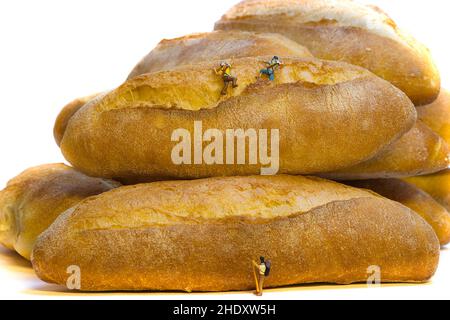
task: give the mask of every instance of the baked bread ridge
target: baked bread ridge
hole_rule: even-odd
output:
[[[0,243],[10,249],[15,250],[26,259],[30,259],[31,250],[38,235],[50,226],[57,216],[87,197],[98,194],[119,186],[118,182],[109,180],[89,177],[63,164],[48,164],[30,168],[8,182],[6,189],[0,191]]]
[[[183,179],[260,174],[261,165],[175,165],[171,158],[172,146],[170,139],[175,129],[183,128],[192,133],[195,121],[201,121],[204,129],[216,129],[224,133],[227,129],[278,129],[280,134],[280,173],[293,174],[313,174],[332,171],[351,166],[374,157],[377,153],[411,129],[416,121],[416,111],[409,99],[398,89],[364,69],[343,63],[310,59],[286,58],[285,63],[274,82],[255,79],[267,57],[238,59],[234,60],[234,71],[239,79],[240,86],[227,97],[219,98],[223,83],[211,70],[215,63],[205,63],[175,70],[143,75],[132,79],[102,98],[94,99],[75,114],[69,122],[61,143],[61,150],[68,161],[75,167],[90,175],[117,179],[131,183],[153,181],[157,179]]]
[[[348,181],[344,184],[359,188],[369,189],[387,198],[401,203],[420,215],[423,218],[433,227],[439,239],[441,246],[450,243],[450,214],[446,209],[427,193],[412,184],[399,179],[376,179],[374,180]]]
[[[238,79],[239,86],[228,93],[226,97],[220,96],[223,86],[223,80],[212,71],[222,61],[203,61],[193,65],[185,65],[175,69],[141,75],[127,81],[118,88],[106,95],[98,105],[100,111],[115,109],[138,107],[190,110],[195,111],[206,109],[212,109],[217,107],[226,100],[234,97],[257,94],[259,89],[271,88],[279,86],[299,83],[309,86],[317,86],[336,85],[367,77],[376,78],[373,74],[362,68],[341,62],[320,60],[315,58],[284,57],[283,66],[277,73],[275,80],[271,82],[259,79],[260,70],[267,67],[266,63],[273,57],[271,56],[237,58],[232,61],[232,72]]]
[[[201,62],[222,60],[227,61],[238,58],[277,55],[281,57],[289,56],[304,57],[313,57],[309,50],[295,42],[278,34],[256,33],[241,31],[213,31],[215,32],[193,34],[178,38],[167,40],[163,40],[147,55],[137,64],[128,77],[130,79],[146,73],[150,73],[177,68],[181,66],[195,64]]]
[[[291,39],[308,48],[314,56],[324,59],[344,61],[367,68],[379,76],[389,81],[406,93],[416,105],[424,105],[432,102],[437,98],[440,88],[440,75],[428,49],[398,28],[394,21],[385,14],[381,9],[346,0],[246,0],[236,5],[216,23],[215,30],[242,30],[254,32],[266,32],[279,33]]]
[[[337,180],[355,180],[378,179],[402,178],[420,175],[425,175],[439,172],[447,168],[450,164],[450,147],[444,139],[433,131],[426,125],[422,121],[418,121],[412,130],[411,130],[374,158],[350,168],[340,170],[332,173],[322,174],[321,177]]]
[[[280,176],[266,177],[259,176],[222,178],[184,182],[165,182],[125,187],[86,200],[63,214],[38,240],[34,248],[32,262],[38,276],[48,282],[65,285],[67,280],[66,267],[74,265],[81,269],[81,291],[131,291],[136,290],[175,291],[215,291],[248,290],[254,288],[251,260],[263,255],[272,261],[272,272],[267,281],[268,287],[321,282],[344,284],[367,281],[367,267],[374,265],[381,267],[383,282],[424,282],[435,273],[439,257],[439,243],[433,230],[422,218],[404,206],[367,191],[352,188],[317,178]],[[161,220],[161,216],[183,218],[169,222]],[[259,217],[255,213],[259,208],[266,213]]]

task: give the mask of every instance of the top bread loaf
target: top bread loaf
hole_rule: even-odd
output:
[[[399,29],[393,20],[378,8],[361,4],[348,0],[247,0],[241,2],[226,13],[216,25],[216,30],[240,30],[279,33],[307,47],[318,58],[333,60],[344,61],[366,68],[392,83],[406,93],[416,105],[423,105],[432,102],[438,96],[440,89],[440,77],[427,48]]]
[[[256,33],[239,31],[217,31],[215,32],[194,34],[174,39],[166,40],[161,41],[151,52],[140,61],[130,74],[128,79],[147,73],[173,69],[182,66],[208,61],[225,60],[229,61],[237,58],[280,55],[278,56],[291,56],[309,58],[313,57],[309,50],[295,42],[281,35],[277,34]]]

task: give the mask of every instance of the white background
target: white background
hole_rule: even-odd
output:
[[[172,38],[195,32],[211,31],[214,24],[237,0],[192,0],[188,1],[178,0],[145,1],[139,0],[85,0],[69,1],[45,0],[35,1],[16,0],[0,2],[0,189],[11,178],[28,167],[40,164],[64,161],[53,139],[52,130],[55,119],[62,106],[74,98],[114,88],[122,83],[136,63],[163,38]],[[450,88],[450,47],[449,43],[450,21],[448,16],[450,5],[449,0],[372,0],[367,2],[378,5],[387,11],[401,27],[407,30],[430,48],[441,71],[444,86]],[[296,299],[405,298],[450,298],[450,252],[444,251],[438,273],[430,284],[418,286],[388,286],[378,289],[367,289],[362,286],[340,287],[306,287],[271,291],[264,297],[275,299],[292,298]],[[52,289],[36,279],[25,262],[4,250],[0,249],[0,298],[53,298]],[[225,295],[180,295],[181,298],[209,298],[244,299],[253,298],[249,293]],[[150,295],[128,296],[134,298],[177,298],[177,295]],[[55,297],[75,297],[79,295],[65,295]],[[114,298],[121,295],[109,295]]]

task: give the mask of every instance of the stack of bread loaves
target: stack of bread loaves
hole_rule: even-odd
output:
[[[61,111],[53,133],[65,157],[75,169],[60,165],[49,165],[32,169],[12,180],[0,195],[0,241],[31,260],[37,275],[44,281],[66,285],[71,265],[79,267],[81,291],[142,290],[220,291],[253,289],[254,285],[251,261],[262,255],[271,259],[272,272],[266,283],[271,287],[317,282],[343,284],[366,282],[371,265],[380,267],[382,282],[425,282],[433,276],[438,265],[440,245],[450,243],[450,173],[445,171],[449,165],[449,95],[440,89],[440,77],[427,49],[403,31],[380,9],[347,0],[245,0],[234,7],[218,22],[214,32],[163,41],[136,66],[123,85],[114,90],[75,100]],[[276,68],[268,63],[275,55]]]

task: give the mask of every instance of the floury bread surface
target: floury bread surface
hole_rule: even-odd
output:
[[[312,58],[306,59],[286,58],[274,81],[258,79],[260,69],[265,68],[268,57],[236,59],[233,64],[233,74],[238,77],[239,87],[229,91],[228,97],[220,97],[224,81],[212,71],[220,62],[203,63],[175,70],[143,75],[129,80],[117,89],[94,99],[71,117],[61,140],[61,149],[67,160],[77,168],[90,175],[117,179],[131,183],[161,179],[181,179],[260,174],[264,164],[250,164],[249,149],[245,150],[246,162],[242,164],[217,157],[216,164],[194,164],[193,156],[181,165],[175,164],[172,155],[176,142],[171,141],[175,131],[181,128],[193,135],[195,122],[200,122],[204,132],[210,129],[218,130],[224,137],[227,129],[239,129],[268,130],[267,150],[269,157],[279,151],[278,173],[295,174],[313,174],[333,171],[354,165],[372,158],[411,129],[416,121],[416,111],[409,99],[398,89],[364,69],[344,63],[325,61]],[[279,148],[274,148],[269,138],[277,129],[279,133]]]
[[[48,164],[28,169],[10,181],[5,189],[0,192],[0,243],[11,249],[15,250],[26,259],[30,259],[31,250],[38,235],[48,228],[57,216],[87,197],[99,194],[119,186],[121,184],[109,180],[89,177],[63,164]]]
[[[316,178],[281,176],[235,177],[188,181],[162,182],[123,187],[86,200],[62,215],[38,240],[34,249],[32,262],[38,276],[48,282],[66,285],[68,275],[66,269],[73,264],[79,267],[82,291],[146,290],[219,291],[255,289],[251,261],[263,255],[272,262],[271,276],[266,279],[267,287],[276,287],[296,284],[322,282],[344,284],[367,281],[369,266],[379,266],[382,271],[381,278],[382,282],[422,282],[428,280],[436,270],[439,254],[439,242],[433,230],[420,216],[398,203],[388,200],[368,191],[356,189]]]
[[[305,46],[318,58],[347,62],[367,68],[379,76],[389,81],[406,93],[416,105],[423,105],[432,102],[438,96],[440,89],[440,76],[427,48],[399,29],[393,20],[377,7],[360,4],[356,1],[344,0],[247,0],[241,2],[226,13],[216,25],[216,30],[238,30],[279,33]]]
[[[161,41],[155,49],[142,59],[129,75],[129,79],[146,73],[168,70],[182,66],[195,64],[200,62],[221,60],[226,61],[232,64],[234,59],[247,57],[270,56],[275,56],[286,57],[293,56],[301,58],[310,58],[312,55],[309,50],[295,42],[278,34],[271,34],[255,33],[239,31],[216,31],[216,32],[193,34],[179,38]]]

